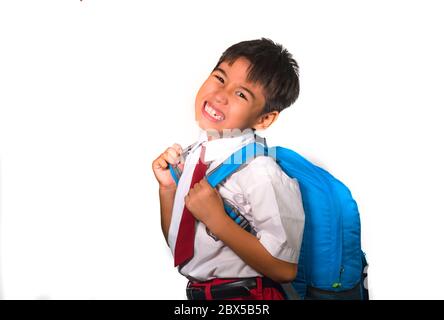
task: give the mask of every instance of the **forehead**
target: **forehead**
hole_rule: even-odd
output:
[[[227,72],[230,78],[234,78],[231,80],[238,80],[242,81],[246,83],[250,82],[248,79],[248,75],[250,70],[251,64],[246,58],[241,57],[239,58],[238,58],[233,61],[223,61],[218,67],[222,69],[226,72]]]

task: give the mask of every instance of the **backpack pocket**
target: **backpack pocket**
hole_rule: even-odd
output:
[[[369,300],[369,296],[367,282],[367,274],[368,264],[365,257],[365,253],[362,253],[362,267],[361,278],[358,284],[357,284],[352,288],[347,290],[339,291],[333,291],[321,289],[312,286],[308,286],[306,291],[305,300]]]
[[[362,300],[361,289],[361,283],[359,283],[351,289],[342,291],[332,291],[320,289],[311,286],[307,286],[306,297],[305,295],[305,300]]]

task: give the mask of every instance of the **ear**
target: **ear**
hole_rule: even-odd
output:
[[[277,120],[279,113],[278,111],[273,111],[262,115],[258,117],[258,119],[253,127],[254,129],[259,130],[264,130],[270,126],[271,124]]]

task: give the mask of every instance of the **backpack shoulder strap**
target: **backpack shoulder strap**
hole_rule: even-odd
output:
[[[207,181],[213,188],[225,180],[234,173],[246,166],[251,161],[258,156],[264,155],[267,156],[268,154],[268,149],[265,143],[263,144],[259,143],[256,141],[245,146],[238,150],[225,160],[209,173],[207,175]]]
[[[238,150],[220,164],[206,175],[208,182],[213,188],[222,182],[234,173],[244,167],[257,156],[268,155],[268,150],[265,138],[255,135],[255,141],[245,146]],[[177,186],[182,173],[177,165],[168,165],[171,174]],[[189,152],[196,144],[197,142],[185,148],[183,154],[184,160],[185,160]]]

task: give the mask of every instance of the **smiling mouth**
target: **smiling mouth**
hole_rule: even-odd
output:
[[[225,115],[222,112],[211,105],[206,101],[205,101],[202,108],[202,112],[205,117],[211,121],[215,122],[219,122],[224,120],[225,119]]]

